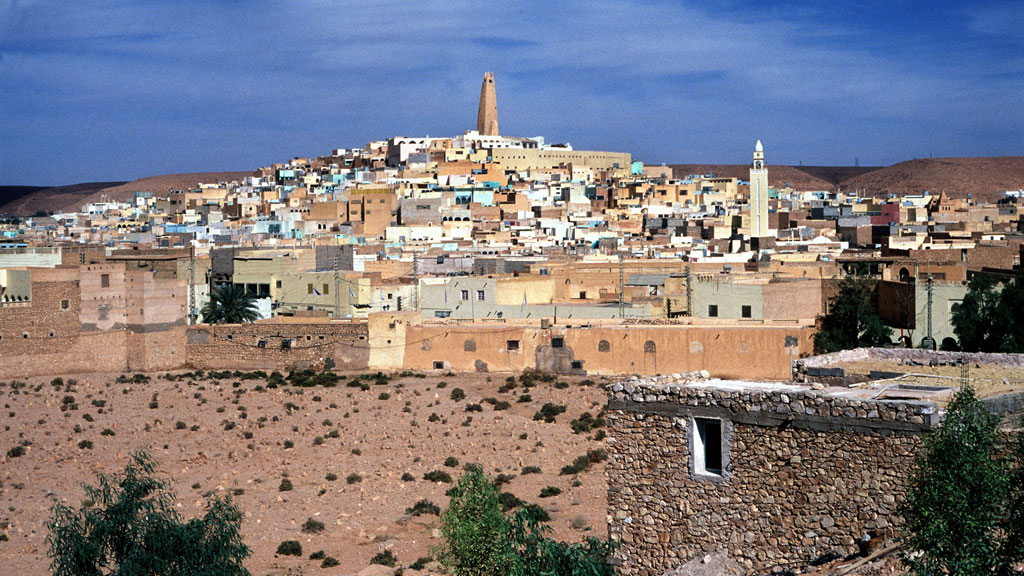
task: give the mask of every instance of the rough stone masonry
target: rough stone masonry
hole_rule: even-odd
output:
[[[636,379],[609,386],[609,537],[621,544],[615,556],[623,575],[659,575],[698,556],[723,551],[746,567],[749,573],[765,573],[783,568],[798,568],[832,552],[844,555],[857,552],[861,537],[892,535],[896,512],[922,433],[938,423],[938,406],[932,402],[904,399],[872,399],[876,391],[849,389],[816,389],[786,384],[710,380],[705,374],[691,373],[658,378]]]

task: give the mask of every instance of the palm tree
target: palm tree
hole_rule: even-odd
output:
[[[254,297],[246,292],[241,286],[231,284],[219,287],[212,292],[210,299],[201,309],[201,314],[205,323],[217,324],[222,323],[241,323],[252,322],[260,318]]]

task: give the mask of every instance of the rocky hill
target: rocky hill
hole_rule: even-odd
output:
[[[31,215],[39,211],[54,212],[62,211],[66,212],[78,210],[83,204],[105,200],[116,201],[129,201],[136,191],[150,191],[157,195],[165,195],[172,190],[194,187],[201,182],[205,183],[236,180],[252,175],[252,172],[229,171],[218,172],[183,173],[146,177],[128,182],[114,182],[79,184],[59,187],[5,187],[12,189],[10,196],[0,207],[0,212],[23,216]],[[19,191],[21,196],[15,196]]]
[[[1003,191],[1024,188],[1024,156],[1007,157],[976,157],[917,159],[898,163],[888,167],[796,166],[769,165],[769,184],[775,188],[789,185],[798,190],[834,190],[855,191],[865,196],[885,197],[891,194],[905,195],[926,192],[946,192],[950,197],[963,198],[969,194],[974,198],[990,202],[997,200]],[[692,174],[713,173],[720,176],[735,177],[745,180],[749,178],[749,165],[683,164],[672,164],[673,172],[677,178]]]

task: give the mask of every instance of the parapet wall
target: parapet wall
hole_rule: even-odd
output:
[[[1024,366],[1024,354],[984,353],[969,353],[907,348],[858,348],[800,359],[798,363],[806,367],[824,368],[839,362],[852,362],[872,360],[893,361],[904,361],[954,363],[963,360],[968,362],[1004,366]]]
[[[264,323],[237,325],[201,325],[189,327],[187,332],[186,355],[188,365],[194,368],[224,370],[228,369],[271,370],[336,368],[342,370],[367,369],[369,356],[367,323],[333,322],[311,323]]]
[[[777,567],[797,569],[830,552],[846,555],[858,551],[857,541],[864,535],[891,535],[921,433],[938,422],[937,406],[931,402],[867,400],[791,385],[707,381],[693,375],[630,381],[610,386],[608,410],[610,460],[607,468],[610,515],[609,536],[622,544],[616,553],[622,575],[659,575],[701,555],[723,551],[746,567],[749,573],[766,573]],[[722,421],[722,474],[701,474],[695,467],[695,418]]]

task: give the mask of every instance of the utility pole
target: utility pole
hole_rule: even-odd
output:
[[[691,270],[688,264],[685,268],[686,288],[687,307],[686,311],[686,315],[691,317],[693,316],[692,307],[692,284],[691,286],[692,279]]]
[[[619,314],[620,320],[624,318],[624,281],[623,258],[620,254],[619,259],[619,296],[618,294]]]
[[[934,342],[935,340],[932,336],[932,305],[933,295],[935,292],[934,284],[932,282],[932,274],[928,273],[928,285],[927,283],[928,290],[928,340]]]
[[[414,289],[413,310],[420,310],[420,299],[418,279],[418,255],[415,251],[413,254],[413,267]]]
[[[333,261],[335,290],[335,313],[334,315],[335,319],[340,318],[340,282],[339,259],[337,250],[335,250]]]
[[[196,324],[197,317],[195,291],[195,246],[190,244],[189,284],[189,325],[193,325]]]

